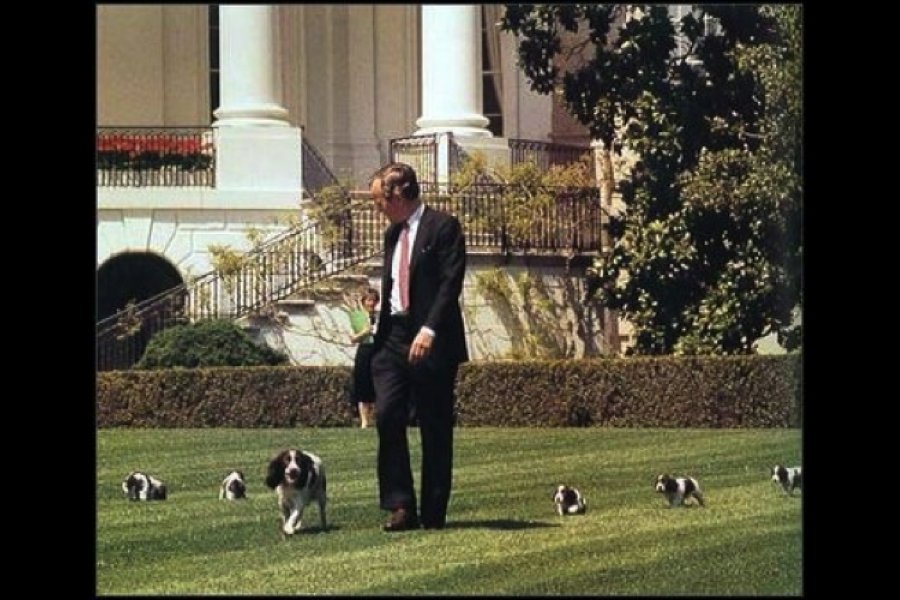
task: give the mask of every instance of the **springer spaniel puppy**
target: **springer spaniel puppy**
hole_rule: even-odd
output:
[[[570,514],[584,514],[586,511],[586,500],[577,489],[567,485],[559,485],[552,497],[557,512],[561,517]]]
[[[670,507],[686,505],[686,500],[694,498],[700,506],[705,506],[704,497],[697,480],[690,477],[672,477],[667,474],[660,474],[657,478],[655,486],[655,491],[664,495]]]
[[[129,500],[134,501],[165,500],[167,496],[166,486],[162,481],[143,472],[133,471],[122,481],[122,488]]]
[[[233,500],[246,498],[246,485],[243,473],[239,470],[233,470],[224,479],[221,484],[219,498],[224,499]]]
[[[795,489],[802,488],[801,473],[801,466],[790,467],[786,467],[777,463],[770,471],[771,478],[772,482],[779,484],[785,493],[792,496]]]
[[[321,527],[323,531],[327,529],[326,509],[327,495],[325,470],[321,459],[314,454],[296,449],[284,449],[269,462],[265,484],[276,492],[282,520],[281,527],[282,537],[292,535],[301,529],[304,509],[314,500],[318,505]]]

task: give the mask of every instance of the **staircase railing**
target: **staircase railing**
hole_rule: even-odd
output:
[[[381,231],[383,223],[366,215],[352,219],[349,208],[344,215],[329,220],[326,231],[319,222],[312,222],[300,228],[288,230],[245,254],[237,267],[226,272],[213,271],[133,305],[99,322],[96,329],[97,370],[127,369],[135,363],[152,335],[173,325],[205,319],[235,319],[254,314],[262,314],[276,303],[316,283],[370,259],[381,252],[380,235],[374,235],[375,230]],[[359,231],[361,225],[369,224],[374,231]]]
[[[326,186],[339,185],[338,179],[332,172],[328,166],[326,161],[319,151],[310,143],[305,135],[302,138],[302,173],[304,188],[305,192],[309,195],[314,195]]]

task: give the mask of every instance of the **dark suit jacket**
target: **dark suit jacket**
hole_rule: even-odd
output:
[[[466,267],[466,253],[464,236],[459,219],[437,210],[425,205],[410,257],[409,313],[415,332],[424,325],[435,331],[436,335],[428,361],[434,367],[454,365],[468,360],[462,313],[459,301],[461,295]],[[401,228],[399,224],[391,224],[385,231],[384,246],[385,250],[381,294],[381,318],[374,341],[376,352],[389,334],[389,325],[391,282],[391,261]]]

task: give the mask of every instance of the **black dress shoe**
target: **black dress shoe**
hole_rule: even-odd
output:
[[[430,530],[439,530],[444,529],[445,525],[444,523],[433,523],[423,522],[422,525],[423,529]]]
[[[384,532],[397,532],[418,529],[420,525],[417,518],[414,514],[410,514],[406,509],[397,509],[391,512],[390,518],[383,526]]]

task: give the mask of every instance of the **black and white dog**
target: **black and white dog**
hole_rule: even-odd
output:
[[[137,471],[133,471],[122,481],[122,488],[129,500],[133,501],[146,500],[164,500],[168,497],[166,487],[162,481],[145,473]]]
[[[327,528],[326,508],[327,500],[326,476],[322,460],[314,454],[296,449],[284,449],[270,461],[265,482],[268,487],[276,491],[282,520],[280,528],[283,536],[292,535],[301,529],[304,509],[314,501],[318,504],[321,527],[323,531]]]
[[[771,480],[775,483],[779,484],[785,493],[789,495],[793,495],[794,490],[798,488],[802,489],[801,470],[801,466],[787,467],[777,464],[770,469]]]
[[[697,480],[690,477],[672,477],[667,474],[660,474],[657,478],[655,486],[655,491],[664,495],[670,507],[686,505],[686,501],[693,497],[700,506],[705,506],[704,497]]]
[[[227,474],[221,484],[219,498],[224,499],[233,500],[246,498],[246,485],[243,473],[239,470],[234,470]]]
[[[557,512],[561,517],[570,514],[585,514],[587,501],[577,489],[567,485],[561,484],[557,488],[552,497]]]

